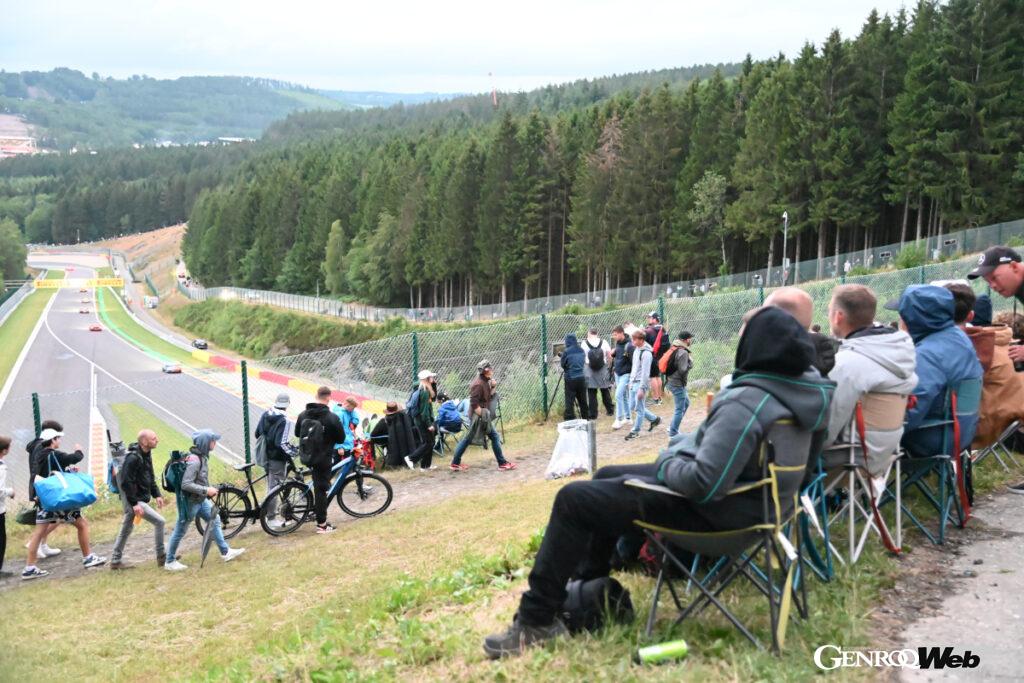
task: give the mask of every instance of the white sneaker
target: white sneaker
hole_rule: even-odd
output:
[[[52,548],[44,543],[39,545],[38,556],[42,558],[46,558],[53,557],[60,554],[62,552],[61,549],[56,548]]]
[[[83,558],[82,562],[85,568],[90,568],[100,566],[106,563],[107,559],[106,557],[97,556],[95,553],[91,553],[91,554]]]
[[[245,552],[245,548],[237,548],[233,549],[229,549],[227,553],[222,555],[222,559],[226,562],[229,562],[241,555]]]
[[[415,468],[413,461],[408,456],[404,456],[404,461],[407,466],[410,470]]]
[[[179,561],[175,560],[164,565],[164,569],[168,571],[184,571],[188,567]]]
[[[621,420],[616,419],[613,423],[612,428],[614,430],[619,430],[622,426],[623,423],[619,421]]]

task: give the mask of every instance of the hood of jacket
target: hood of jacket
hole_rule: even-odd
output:
[[[193,447],[192,451],[200,455],[205,456],[209,455],[211,442],[217,441],[221,440],[221,436],[212,430],[208,429],[202,429],[192,433]]]
[[[307,403],[304,411],[307,417],[313,418],[318,420],[322,420],[331,411],[327,405],[316,402]]]
[[[815,349],[808,334],[790,314],[776,307],[766,307],[756,313],[746,324],[738,344],[735,359],[734,380],[744,373],[753,372],[768,372],[794,377],[801,376],[815,361]]]
[[[907,380],[915,375],[916,353],[911,337],[905,332],[887,327],[872,327],[842,341],[840,350],[853,352],[872,360],[889,373],[900,379]]]
[[[564,340],[565,345],[567,350],[579,345],[577,335],[570,333],[565,335]]]
[[[952,293],[943,287],[931,285],[910,285],[904,291],[899,302],[899,313],[915,345],[929,335],[954,326],[954,301]]]

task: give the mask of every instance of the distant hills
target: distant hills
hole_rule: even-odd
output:
[[[360,91],[318,90],[320,94],[342,103],[349,108],[364,109],[379,107],[385,108],[400,103],[408,106],[435,101],[444,101],[459,97],[462,93],[437,93],[433,92],[417,93],[395,93],[375,91]]]

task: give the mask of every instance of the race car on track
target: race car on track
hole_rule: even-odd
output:
[[[88,291],[88,289],[84,288],[82,288],[78,291],[81,293],[87,293]]]
[[[96,323],[95,323],[91,325],[90,324],[89,331],[95,332],[99,332],[103,330],[100,324]]]
[[[79,301],[84,304],[89,303],[91,303],[91,300],[88,298],[83,298]]]
[[[208,344],[206,340],[202,339],[196,339],[192,342],[192,346],[197,349],[204,350],[208,349]]]
[[[178,363],[169,363],[162,366],[162,372],[168,374],[180,374],[182,371],[181,365]]]
[[[80,314],[86,314],[90,313],[89,309],[85,308],[80,308],[79,311]]]

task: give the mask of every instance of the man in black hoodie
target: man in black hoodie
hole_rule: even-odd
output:
[[[157,485],[152,460],[152,452],[159,443],[159,439],[154,431],[146,429],[139,432],[136,443],[130,444],[121,467],[119,486],[124,507],[122,526],[113,546],[110,566],[113,571],[128,568],[122,561],[123,550],[132,531],[137,519],[143,519],[154,526],[155,550],[158,567],[164,567],[166,560],[164,549],[165,519],[148,504],[153,500],[158,508],[163,508],[165,502]]]
[[[300,413],[296,421],[295,434],[300,440],[300,449],[303,448],[302,440],[306,430],[306,423],[311,420],[319,422],[322,427],[322,434],[310,464],[314,488],[314,506],[318,533],[330,533],[336,529],[327,522],[327,492],[330,485],[332,468],[335,454],[334,444],[346,441],[344,429],[337,415],[328,408],[331,397],[331,389],[322,385],[317,392],[316,402],[308,403],[305,410]]]
[[[777,461],[784,466],[806,466],[809,454],[823,444],[833,383],[823,379],[812,366],[816,354],[806,331],[792,316],[776,307],[754,310],[740,335],[732,384],[715,397],[706,420],[695,433],[675,436],[654,464],[604,467],[591,480],[570,483],[557,492],[552,514],[515,619],[507,632],[486,637],[483,649],[491,658],[522,653],[522,648],[565,634],[565,626],[556,618],[566,597],[566,582],[573,577],[588,579],[607,575],[617,538],[636,533],[633,521],[637,519],[672,528],[705,532],[738,529],[760,522],[763,514],[760,489],[725,497],[734,487],[759,481],[763,472],[757,456],[759,447],[769,428],[780,420],[792,420],[794,424],[773,434]],[[786,516],[803,479],[803,471],[781,473],[779,498]],[[667,486],[682,494],[683,498],[625,486],[624,481],[634,476]]]

